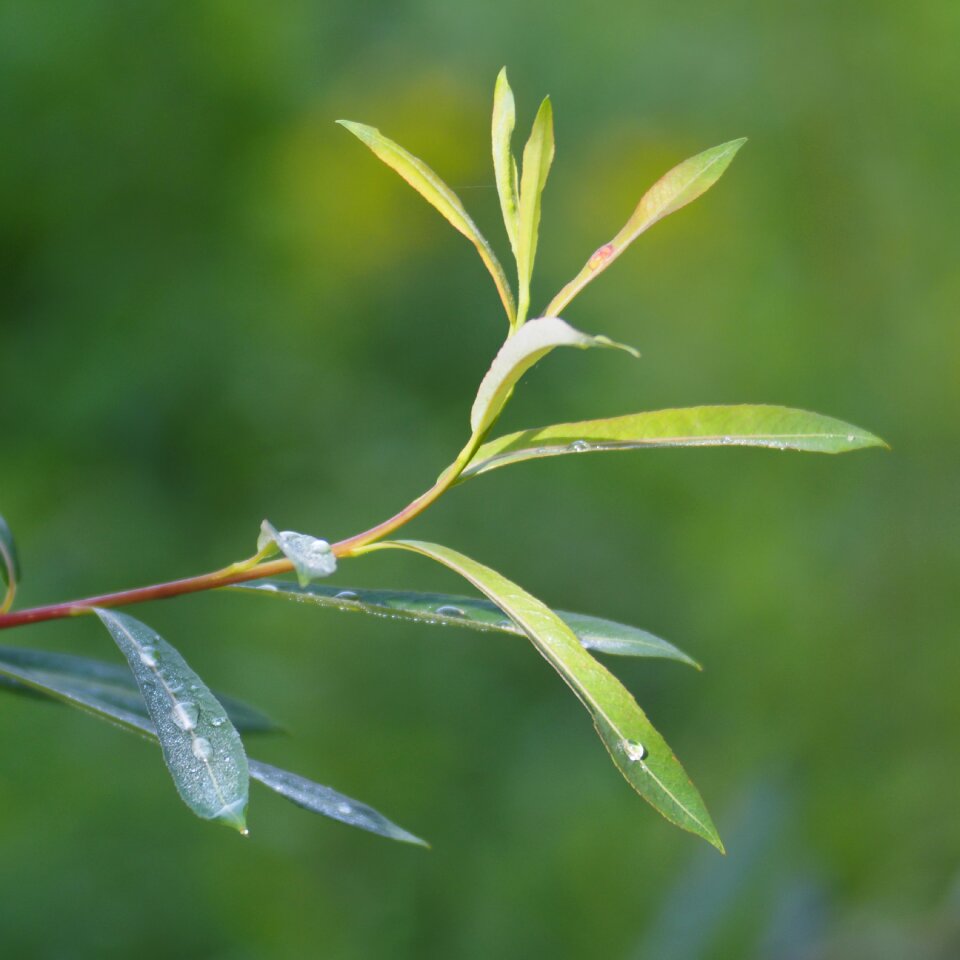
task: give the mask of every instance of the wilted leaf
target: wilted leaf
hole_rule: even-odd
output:
[[[764,405],[732,405],[670,409],[520,431],[494,439],[479,448],[461,475],[462,479],[524,460],[575,453],[666,447],[743,446],[835,454],[875,446],[885,446],[883,441],[869,432],[834,418],[787,407]]]
[[[336,121],[356,136],[370,148],[372,152],[412,186],[460,232],[472,242],[491,275],[499,293],[509,320],[512,326],[516,316],[516,308],[507,278],[499,261],[489,244],[466,211],[459,197],[430,167],[373,127],[347,120]]]
[[[362,548],[362,553],[383,549],[403,549],[431,558],[460,574],[502,609],[527,635],[544,658],[554,667],[587,709],[601,738],[618,768],[634,789],[671,822],[702,837],[722,851],[720,839],[698,792],[663,739],[651,724],[632,696],[614,676],[584,650],[571,630],[556,614],[527,592],[498,573],[449,548],[419,541],[377,542]]]
[[[595,251],[577,276],[561,290],[544,311],[544,316],[556,316],[593,279],[601,273],[642,233],[659,220],[693,201],[709,189],[722,175],[746,140],[741,138],[709,149],[683,162],[669,171],[648,190],[627,222],[612,240]]]
[[[482,435],[495,422],[515,385],[525,372],[556,347],[569,346],[584,349],[592,347],[613,347],[624,350],[635,357],[640,356],[633,348],[619,344],[602,336],[592,336],[579,332],[558,317],[534,319],[521,328],[502,345],[480,385],[471,412],[471,427],[476,435]]]
[[[248,766],[242,742],[224,708],[176,650],[149,627],[128,615],[107,609],[95,609],[97,614],[128,661],[158,735],[165,761],[181,797],[199,817],[222,821],[242,832],[246,831],[244,814],[248,797]]]
[[[423,623],[462,627],[483,632],[495,632],[525,636],[522,630],[492,602],[474,597],[456,595],[347,587],[336,588],[313,584],[302,588],[285,581],[262,581],[251,584],[238,584],[227,589],[307,603],[347,612],[358,612],[389,619],[400,619]],[[667,641],[639,628],[588,615],[556,611],[557,615],[573,630],[584,648],[614,655],[672,659],[700,668],[695,661]]]

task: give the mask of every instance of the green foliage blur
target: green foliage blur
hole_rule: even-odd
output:
[[[952,0],[923,3],[551,3],[159,2],[0,0],[0,508],[17,535],[24,572],[19,607],[201,572],[250,554],[262,518],[334,540],[391,514],[429,484],[465,441],[472,393],[506,329],[494,288],[470,245],[333,121],[342,116],[376,125],[431,164],[454,187],[507,262],[489,151],[489,104],[497,69],[508,64],[524,135],[542,94],[552,94],[558,154],[546,191],[533,304],[540,307],[624,221],[645,188],[677,161],[742,134],[751,140],[717,188],[640,239],[565,315],[577,327],[639,346],[639,365],[608,352],[552,356],[520,386],[503,429],[694,403],[771,402],[818,410],[878,432],[894,449],[833,458],[746,450],[661,451],[558,459],[498,471],[455,490],[408,532],[467,551],[555,605],[636,623],[671,639],[706,665],[702,675],[673,663],[613,662],[704,793],[730,852],[724,859],[665,823],[622,783],[567,689],[526,643],[222,595],[201,595],[134,611],[175,644],[209,683],[268,709],[294,736],[258,742],[255,753],[361,798],[434,844],[431,852],[401,847],[304,813],[257,789],[251,800],[249,841],[195,819],[177,797],[155,749],[61,707],[8,696],[0,702],[0,923],[4,956],[31,958],[626,958],[947,958],[960,954],[960,788],[957,774],[960,385],[957,258],[958,8]],[[462,590],[454,577],[412,557],[384,555],[341,564],[342,584]],[[0,640],[110,658],[111,642],[97,623],[75,621],[12,631]]]

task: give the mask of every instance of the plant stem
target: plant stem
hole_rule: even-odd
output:
[[[95,607],[114,607],[170,598],[293,571],[293,564],[287,558],[258,563],[253,560],[236,563],[220,570],[188,578],[66,602],[0,614],[0,630],[22,625],[87,614]],[[482,436],[474,435],[451,466],[441,476],[434,485],[393,516],[363,532],[333,544],[331,550],[340,558],[355,556],[358,549],[398,529],[425,510],[452,486],[482,441]]]

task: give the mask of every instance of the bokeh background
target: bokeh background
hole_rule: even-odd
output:
[[[673,663],[612,663],[683,760],[709,802],[730,850],[726,859],[662,821],[619,778],[570,692],[525,643],[210,594],[135,610],[176,645],[211,684],[264,706],[294,734],[249,745],[252,752],[364,799],[434,844],[431,852],[399,846],[309,815],[258,789],[252,800],[250,840],[194,819],[178,800],[156,753],[133,738],[60,707],[9,697],[0,702],[0,921],[4,956],[49,958],[654,958],[947,958],[960,954],[960,778],[957,774],[960,364],[957,179],[960,9],[955,2],[570,2],[157,2],[0,2],[0,509],[17,532],[25,574],[19,601],[30,605],[195,573],[249,554],[261,519],[339,539],[395,511],[429,483],[463,442],[473,390],[506,329],[492,285],[467,242],[333,121],[342,116],[375,124],[433,165],[459,192],[506,259],[487,141],[495,72],[508,63],[525,133],[542,94],[554,96],[559,150],[545,200],[535,299],[541,306],[621,224],[646,186],[681,158],[737,135],[752,138],[717,189],[649,233],[566,313],[577,326],[638,345],[645,357],[558,352],[526,379],[504,421],[508,429],[682,404],[776,402],[831,413],[882,434],[894,448],[835,458],[747,450],[655,451],[524,464],[460,487],[411,529],[497,567],[546,601],[647,626],[704,662],[702,675]],[[388,555],[341,565],[339,583],[462,590],[455,578],[417,558]],[[76,621],[11,632],[2,641],[112,657],[111,642],[93,623]]]

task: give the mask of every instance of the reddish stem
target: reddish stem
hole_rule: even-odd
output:
[[[0,630],[17,626],[85,614],[93,607],[114,607],[170,598],[289,572],[293,569],[293,565],[287,558],[258,564],[247,569],[231,572],[232,568],[174,581],[18,611],[0,615]],[[459,473],[457,469],[446,474],[431,488],[392,517],[369,529],[332,545],[333,552],[339,557],[350,557],[356,549],[389,533],[403,525],[416,516],[443,494],[453,483]]]

